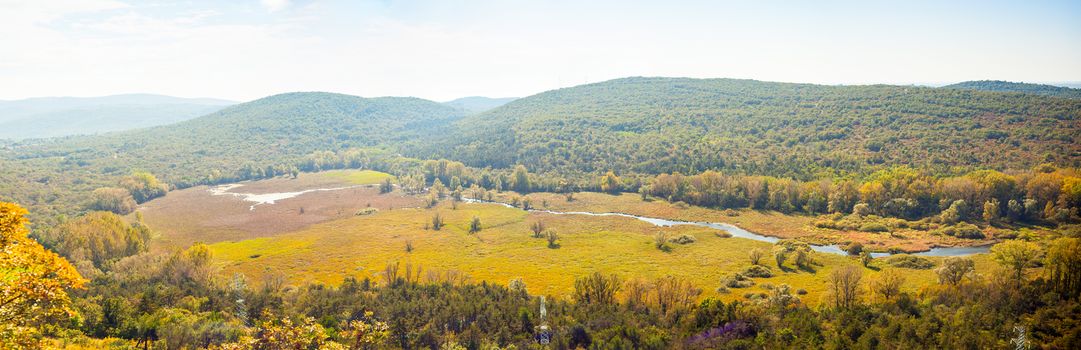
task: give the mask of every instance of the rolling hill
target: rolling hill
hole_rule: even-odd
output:
[[[235,103],[231,101],[212,99],[194,99],[146,94],[128,94],[89,98],[63,97],[34,98],[14,101],[0,101],[0,139],[20,139],[92,134],[141,128],[174,123],[208,114]]]
[[[828,86],[725,79],[627,78],[545,92],[518,100],[486,112],[468,115],[461,109],[428,100],[394,97],[368,98],[328,93],[287,93],[233,106],[205,116],[171,125],[101,135],[0,143],[0,181],[0,196],[33,205],[38,212],[64,213],[63,207],[78,206],[82,199],[57,195],[86,194],[136,170],[150,171],[168,183],[183,186],[199,183],[227,181],[232,173],[296,165],[316,152],[368,147],[421,159],[447,158],[478,167],[506,168],[524,163],[530,170],[593,182],[596,175],[612,169],[620,174],[696,173],[710,169],[739,174],[770,175],[807,180],[828,176],[862,176],[883,168],[904,165],[941,175],[962,173],[974,169],[1022,169],[1046,162],[1075,167],[1081,164],[1081,101],[1027,94],[894,86]]]
[[[968,81],[941,87],[947,89],[977,90],[981,91],[1000,92],[1014,92],[1075,99],[1081,99],[1081,89],[1042,84],[1018,83],[1014,82],[987,80],[981,81]]]
[[[116,179],[137,170],[150,171],[167,183],[182,186],[230,175],[245,167],[257,172],[269,166],[290,166],[313,152],[359,147],[382,147],[410,140],[427,138],[464,114],[461,110],[428,100],[395,97],[367,98],[329,93],[306,92],[282,94],[232,106],[208,115],[175,124],[101,135],[37,140],[0,144],[0,179],[0,198],[34,206],[36,211],[48,215],[80,204],[94,187],[115,186]]]
[[[724,79],[626,78],[541,93],[455,122],[453,131],[442,133],[440,138],[408,143],[404,153],[422,157],[447,157],[475,166],[507,167],[522,163],[531,169],[552,169],[563,172],[599,173],[610,169],[621,173],[698,172],[708,169],[807,178],[823,173],[866,173],[880,166],[903,165],[949,172],[967,168],[1023,168],[1047,161],[1076,167],[1081,159],[1081,101],[1033,95],[977,92],[968,90],[891,86],[830,86]]]

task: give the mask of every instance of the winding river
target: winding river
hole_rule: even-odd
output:
[[[679,225],[688,225],[706,227],[724,231],[736,237],[771,243],[779,242],[780,238],[757,234],[727,223],[701,222],[673,220],[640,216],[623,213],[607,212],[601,213],[574,211],[563,212],[548,210],[532,209],[529,211],[560,215],[612,216],[627,217],[647,222],[656,226],[667,227]],[[910,255],[943,257],[952,256],[962,256],[989,252],[991,245],[968,247],[936,247],[924,252],[912,253]],[[847,255],[847,252],[838,245],[810,245],[813,251],[841,255]],[[464,202],[496,204],[515,208],[507,203],[485,201],[463,198]],[[875,258],[892,255],[889,253],[877,253],[870,253]]]
[[[775,243],[781,239],[778,238],[754,233],[733,225],[725,223],[685,221],[639,216],[625,213],[607,212],[600,213],[575,211],[562,212],[549,210],[532,209],[529,211],[560,215],[611,216],[617,216],[631,218],[647,222],[656,226],[665,227],[680,225],[690,225],[711,228],[727,232],[735,237],[771,243]],[[352,188],[360,186],[353,186],[333,188],[320,188],[294,192],[268,193],[262,194],[238,193],[229,191],[243,185],[233,184],[211,187],[209,191],[214,195],[230,195],[238,197],[245,201],[253,202],[249,210],[254,210],[256,206],[266,204],[274,204],[275,201],[295,197],[305,193],[324,191],[332,191]],[[912,253],[912,255],[945,257],[950,256],[962,256],[989,252],[991,245],[968,247],[936,247],[924,252]],[[818,252],[843,255],[848,255],[839,245],[810,245],[813,250]],[[480,200],[468,198],[463,198],[463,202],[474,203],[482,203],[500,205],[511,208],[516,208],[506,203]],[[874,258],[891,255],[890,253],[870,253]]]

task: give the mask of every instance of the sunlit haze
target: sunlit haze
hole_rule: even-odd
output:
[[[0,9],[0,100],[43,96],[97,96],[124,93],[155,93],[187,97],[215,97],[242,101],[289,91],[329,91],[365,96],[414,96],[441,101],[464,96],[524,96],[552,89],[629,76],[720,77],[829,84],[939,84],[985,79],[1048,83],[1081,81],[1081,1],[917,1],[895,2],[861,1],[348,1],[1,1]]]

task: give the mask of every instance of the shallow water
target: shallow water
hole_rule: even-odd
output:
[[[255,203],[250,206],[249,210],[254,210],[256,206],[266,204],[275,204],[276,201],[295,197],[307,193],[325,191],[332,191],[359,187],[361,185],[332,188],[324,188],[312,189],[294,192],[265,193],[265,194],[240,193],[230,192],[230,190],[244,186],[241,184],[230,184],[212,187],[208,190],[211,194],[216,196],[221,195],[230,195],[241,198],[242,200]]]
[[[656,226],[668,227],[679,225],[689,225],[707,227],[724,231],[736,237],[771,243],[779,242],[780,238],[757,234],[727,223],[699,222],[673,220],[639,216],[630,214],[607,212],[601,213],[572,211],[566,212],[534,209],[530,211],[547,213],[557,215],[617,216],[632,218],[647,222]],[[962,256],[989,252],[990,245],[970,247],[937,247],[925,252],[913,253],[911,255],[928,256]],[[839,245],[810,245],[813,251],[842,255],[848,255]],[[506,203],[482,201],[463,198],[466,202],[497,204],[509,207],[514,207]],[[889,253],[871,253],[872,257],[882,257],[892,255]]]

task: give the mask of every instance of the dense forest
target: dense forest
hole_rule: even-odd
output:
[[[1081,89],[1072,88],[1041,84],[1018,83],[1003,81],[986,80],[982,81],[968,81],[944,86],[941,88],[950,89],[975,90],[995,92],[1011,92],[1049,96],[1076,99],[1081,99]]]
[[[432,155],[462,161],[471,166],[509,167],[520,163],[532,169],[556,169],[564,172],[673,173],[693,174],[709,170],[810,179],[825,175],[874,172],[879,166],[904,165],[946,173],[982,168],[1026,168],[1045,162],[1078,167],[1081,140],[1076,132],[1081,122],[1081,101],[1022,94],[989,93],[961,90],[890,86],[828,86],[721,79],[627,78],[546,92],[511,102],[502,107],[457,121],[453,131],[434,141],[414,142],[405,147],[406,153],[428,159]]]
[[[414,98],[367,98],[325,93],[293,93],[267,97],[178,124],[105,135],[0,143],[0,200],[19,204],[0,204],[0,262],[7,280],[18,281],[19,288],[0,288],[0,339],[6,347],[34,346],[44,339],[96,347],[108,345],[165,348],[455,348],[534,347],[547,329],[556,348],[988,348],[1009,346],[1018,325],[1035,341],[1049,348],[1069,348],[1081,338],[1081,274],[1078,211],[1081,206],[1081,100],[1017,93],[891,86],[826,86],[723,79],[627,78],[546,92],[470,116],[460,108]],[[739,276],[727,276],[715,285],[696,286],[674,277],[647,280],[617,275],[577,276],[573,298],[529,295],[519,280],[502,285],[469,282],[468,272],[424,270],[421,266],[387,264],[377,280],[346,279],[339,285],[286,285],[281,275],[253,282],[242,276],[222,276],[206,244],[167,252],[151,249],[155,229],[144,224],[135,208],[174,189],[345,168],[391,172],[404,192],[438,200],[495,192],[558,192],[572,199],[575,191],[636,192],[646,201],[657,199],[712,208],[774,211],[786,214],[818,215],[815,227],[848,231],[887,232],[902,226],[970,239],[983,238],[983,227],[1048,227],[1048,237],[992,237],[1006,242],[991,248],[997,269],[977,272],[971,259],[885,261],[862,260],[826,276],[831,302],[814,306],[801,302],[799,289],[783,284],[733,302],[698,298],[704,288],[732,293],[747,281]],[[815,264],[806,242],[783,240],[776,245],[773,265],[750,253],[747,273],[768,279],[771,269]],[[941,284],[915,291],[903,289],[905,269],[935,269]],[[858,265],[895,271],[868,281]]]

